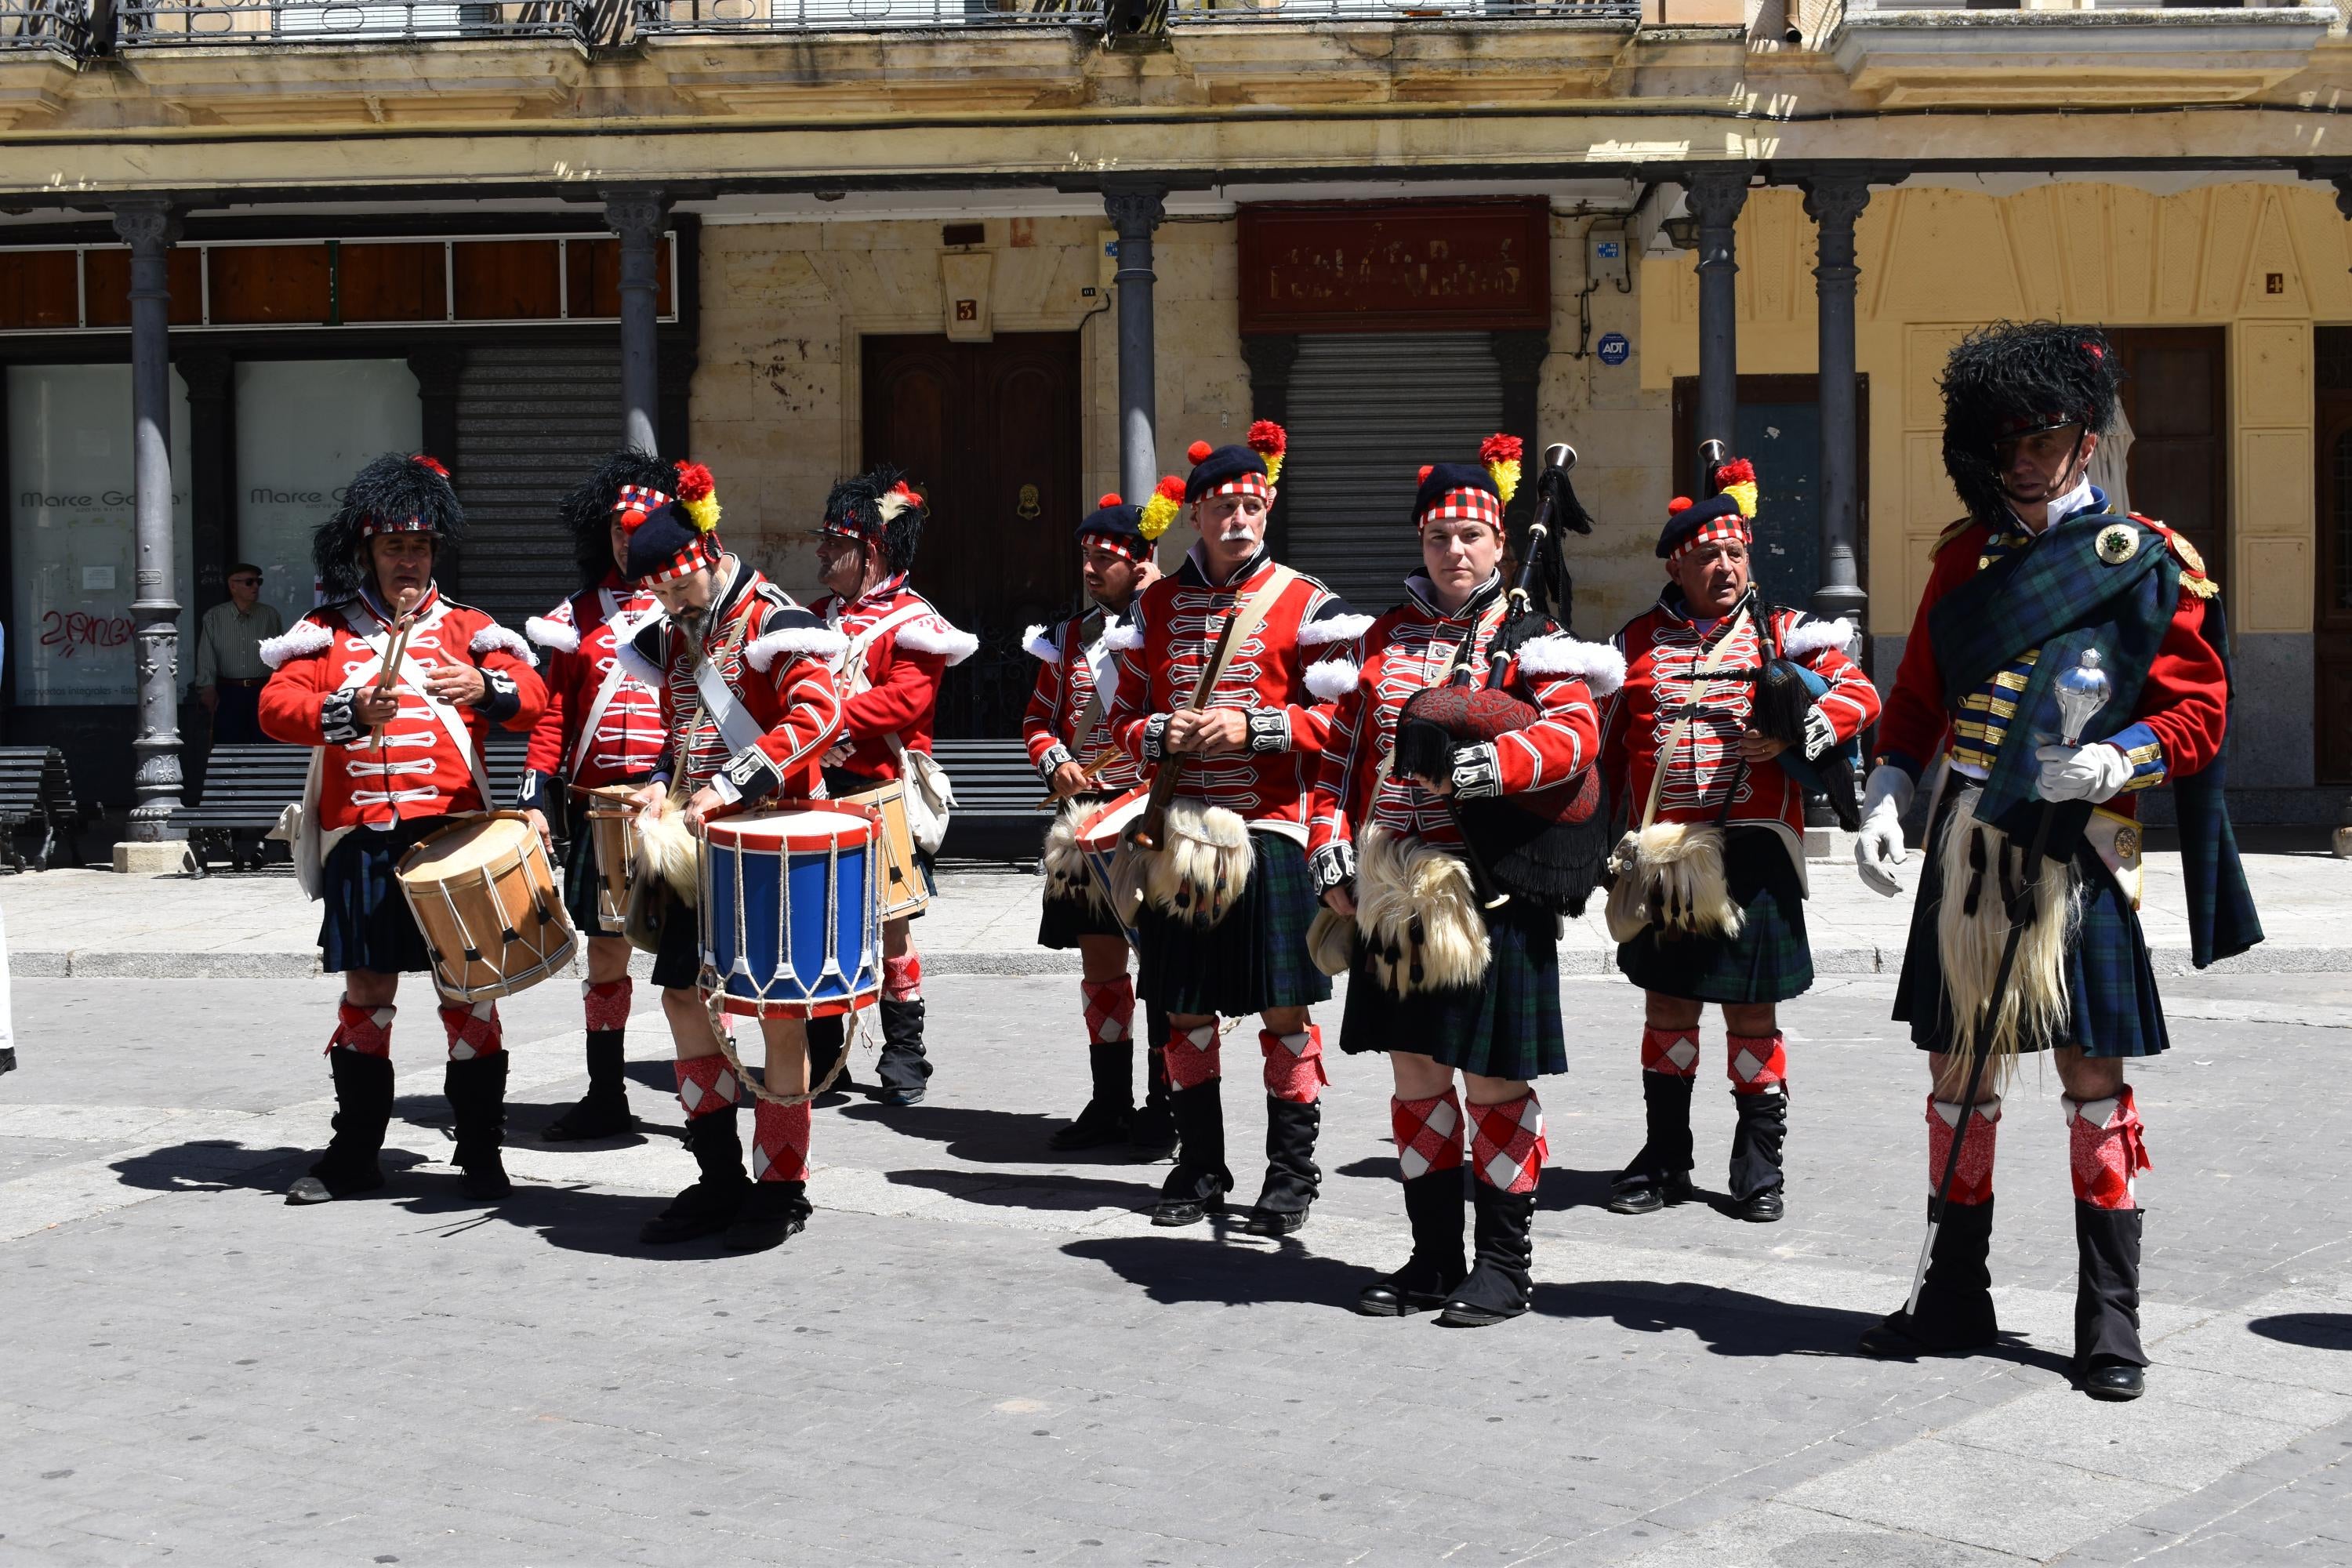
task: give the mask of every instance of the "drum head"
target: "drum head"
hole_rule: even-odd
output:
[[[783,850],[818,850],[835,847],[858,847],[869,844],[875,836],[873,819],[864,814],[836,809],[825,802],[811,802],[794,806],[713,821],[706,826],[705,836],[713,846],[773,852]]]
[[[434,883],[510,859],[522,853],[537,837],[528,824],[515,816],[498,816],[451,826],[421,841],[404,859],[397,873],[402,880]]]
[[[1082,851],[1102,852],[1115,847],[1119,837],[1149,804],[1149,785],[1137,785],[1101,805],[1078,825],[1076,841]]]

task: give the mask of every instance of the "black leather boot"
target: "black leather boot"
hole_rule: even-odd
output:
[[[727,1230],[743,1206],[752,1184],[745,1170],[736,1108],[727,1110],[688,1119],[684,1142],[700,1167],[700,1179],[678,1194],[668,1207],[641,1229],[640,1239],[650,1244],[679,1243]]]
[[[1051,1135],[1048,1146],[1058,1151],[1082,1150],[1127,1142],[1134,1110],[1132,1097],[1132,1043],[1121,1041],[1092,1043],[1089,1049],[1092,1097],[1075,1120]]]
[[[899,1002],[884,999],[879,1005],[884,1041],[877,1068],[881,1088],[880,1099],[885,1105],[911,1106],[924,1099],[932,1068],[926,1056],[924,1041],[925,1003],[919,999]]]
[[[1920,1355],[1961,1352],[1985,1348],[1997,1341],[1999,1330],[1990,1288],[1989,1255],[1995,1205],[1990,1196],[1983,1205],[1948,1205],[1936,1236],[1916,1312],[1902,1308],[1863,1334],[1859,1346],[1865,1354],[1892,1359],[1912,1359]]]
[[[1789,1104],[1785,1085],[1765,1092],[1733,1095],[1738,1121],[1728,1166],[1729,1193],[1739,1218],[1755,1223],[1780,1221],[1784,1212],[1783,1154]]]
[[[541,1134],[545,1141],[560,1142],[607,1138],[628,1133],[636,1122],[629,1108],[625,1073],[625,1032],[617,1030],[588,1030],[585,1053],[590,1085],[585,1095],[553,1121]]]
[[[1631,1163],[1613,1180],[1610,1211],[1628,1215],[1650,1214],[1690,1199],[1693,1190],[1689,1177],[1694,1163],[1690,1114],[1694,1079],[1644,1070],[1641,1075],[1647,1128],[1645,1143]]]
[[[1233,1189],[1234,1180],[1225,1163],[1225,1142],[1219,1079],[1171,1093],[1171,1110],[1180,1138],[1176,1163],[1164,1182],[1161,1194],[1151,1213],[1151,1223],[1161,1227],[1193,1225],[1223,1207],[1223,1196]]]
[[[379,1159],[393,1105],[394,1074],[390,1058],[337,1047],[328,1052],[338,1109],[332,1120],[333,1135],[320,1160],[288,1190],[289,1204],[321,1203],[382,1188],[385,1181]]]
[[[2074,1205],[2078,1258],[2074,1367],[2078,1386],[2093,1399],[2126,1402],[2144,1394],[2146,1357],[2139,1337],[2138,1301],[2144,1211],[2105,1209],[2077,1200]]]
[[[1177,1145],[1177,1131],[1170,1106],[1171,1092],[1165,1067],[1164,1049],[1160,1047],[1147,1047],[1147,1089],[1144,1101],[1129,1121],[1129,1142],[1138,1150],[1155,1155],[1171,1152]]]
[[[1308,1210],[1319,1191],[1319,1169],[1312,1157],[1320,1123],[1320,1101],[1297,1102],[1267,1096],[1266,1170],[1261,1194],[1245,1224],[1246,1234],[1271,1237],[1286,1237],[1301,1229],[1307,1221]]]
[[[805,1194],[804,1181],[765,1181],[753,1184],[722,1235],[722,1246],[737,1252],[772,1249],[803,1230],[812,1210]]]
[[[462,1170],[462,1188],[468,1197],[488,1202],[510,1195],[513,1188],[503,1167],[501,1153],[505,1119],[505,1097],[509,1058],[503,1050],[486,1056],[446,1063],[444,1089],[455,1115],[456,1145],[451,1160]]]
[[[861,1087],[854,1081],[848,1062],[845,1021],[840,1015],[807,1020],[806,1036],[811,1087],[822,1084],[837,1061],[842,1069],[826,1094],[857,1092]]]
[[[1479,1180],[1473,1186],[1475,1263],[1465,1279],[1446,1299],[1439,1321],[1448,1326],[1487,1326],[1524,1314],[1531,1306],[1532,1223],[1536,1202],[1535,1191],[1512,1194]]]
[[[1465,1257],[1463,1170],[1458,1166],[1405,1180],[1402,1184],[1413,1239],[1412,1255],[1396,1273],[1375,1279],[1360,1293],[1356,1310],[1365,1316],[1401,1316],[1444,1308],[1449,1295],[1462,1286],[1469,1274]]]

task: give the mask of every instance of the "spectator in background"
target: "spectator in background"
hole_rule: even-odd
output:
[[[215,606],[203,616],[194,668],[195,695],[211,717],[213,744],[259,744],[268,740],[258,723],[258,696],[269,672],[259,653],[259,644],[284,632],[283,617],[275,606],[259,602],[262,571],[247,562],[232,565],[226,578],[230,601]]]

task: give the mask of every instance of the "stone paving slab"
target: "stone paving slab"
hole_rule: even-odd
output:
[[[317,973],[318,914],[285,870],[194,877],[135,877],[83,868],[0,878],[12,973],[29,978],[281,978]],[[928,973],[1014,974],[1076,973],[1077,955],[1035,946],[1039,882],[1033,870],[971,861],[950,867],[942,877],[942,895],[916,927]],[[2249,855],[2245,863],[2269,939],[2251,952],[2216,966],[2213,973],[2333,973],[2352,959],[2352,864],[2322,852]],[[1849,861],[1813,862],[1807,915],[1817,972],[1829,976],[1898,972],[1911,907],[1909,896],[1888,900],[1864,888]],[[2159,974],[2191,973],[2178,854],[2149,855],[2143,921]],[[1569,927],[1560,950],[1564,974],[1613,975],[1614,954],[1597,903]],[[1916,850],[1903,874],[1915,887],[1921,859]]]
[[[1572,1073],[1543,1085],[1553,1149],[1539,1197],[1535,1313],[1479,1333],[1354,1316],[1354,1289],[1404,1254],[1381,1063],[1335,1055],[1321,1151],[1327,1189],[1306,1232],[1278,1246],[1213,1228],[1157,1232],[1141,1218],[1160,1166],[1049,1153],[1043,1140],[1084,1094],[1076,988],[1066,978],[956,976],[931,983],[935,1094],[906,1113],[848,1098],[816,1112],[812,1227],[776,1254],[642,1248],[633,1232],[689,1173],[652,1012],[631,1021],[636,1134],[583,1150],[530,1136],[578,1087],[577,994],[549,984],[509,1001],[518,1196],[488,1212],[457,1194],[429,1012],[399,1017],[393,1184],[378,1198],[294,1210],[277,1196],[324,1134],[329,982],[26,981],[16,994],[24,1070],[0,1079],[0,1173],[30,1152],[39,1163],[0,1184],[0,1262],[17,1356],[0,1377],[0,1563],[1497,1563],[1965,1568],[2030,1562],[2352,1564],[2342,1466],[2352,1443],[2352,1195],[2312,1173],[2301,1125],[2342,1125],[2342,980],[2210,976],[2171,986],[2180,1051],[2133,1072],[2150,1121],[2147,1400],[2095,1406],[2065,1387],[2073,1240],[2054,1083],[2027,1072],[2003,1124],[1995,1270],[2007,1340],[1990,1355],[1894,1366],[1849,1355],[1854,1333],[1901,1298],[1920,1222],[1919,1063],[1885,1022],[1885,978],[1834,979],[1792,1005],[1791,1219],[1743,1226],[1703,1202],[1633,1221],[1602,1210],[1607,1173],[1639,1142],[1638,999],[1622,983],[1569,981]],[[1712,1019],[1696,1121],[1702,1186],[1719,1188],[1730,1121]],[[1237,1040],[1227,1099],[1236,1174],[1254,1191],[1259,1110]]]

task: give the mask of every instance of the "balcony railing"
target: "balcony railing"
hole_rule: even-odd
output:
[[[406,42],[476,38],[597,38],[598,16],[614,14],[615,6],[589,0],[526,0],[522,4],[477,3],[473,0],[126,0],[121,14],[119,42],[125,47],[181,47],[204,44]]]
[[[1169,23],[1173,26],[1270,22],[1295,24],[1368,22],[1528,20],[1637,23],[1643,16],[1643,0],[1170,0]]]
[[[0,0],[0,51],[44,49],[78,57],[87,52],[90,39],[83,0]]]
[[[636,28],[643,35],[777,31],[796,32],[1016,26],[1028,27],[1100,28],[1106,16],[1105,0],[638,0]]]

